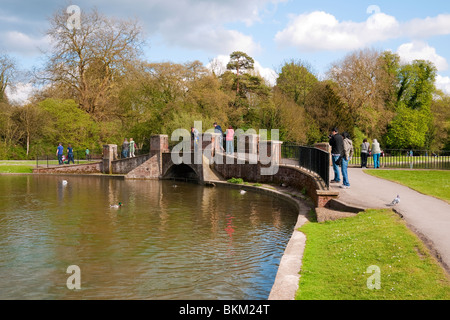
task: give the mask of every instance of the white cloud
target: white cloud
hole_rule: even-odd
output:
[[[449,94],[450,96],[450,77],[444,77],[440,75],[437,75],[436,80],[436,85],[437,89],[441,90],[447,94]]]
[[[292,16],[290,21],[286,28],[276,34],[275,41],[281,46],[294,46],[301,50],[313,51],[328,50],[354,50],[369,46],[377,42],[404,37],[408,37],[412,39],[421,39],[433,36],[450,34],[450,14],[442,14],[435,17],[430,17],[423,19],[414,19],[407,22],[401,23],[394,17],[381,12],[377,6],[378,10],[371,10],[375,13],[369,16],[367,20],[362,22],[344,21],[339,21],[334,15],[321,11],[315,11],[310,13],[297,15]]]
[[[394,17],[381,13],[372,14],[365,22],[360,23],[349,21],[340,22],[331,14],[321,11],[316,11],[308,14],[302,14],[292,18],[287,28],[277,33],[274,40],[280,45],[292,45],[304,50],[312,51],[323,50],[354,50],[375,42],[398,36],[399,30],[399,24]]]
[[[23,83],[21,82],[16,84],[14,90],[9,87],[6,88],[6,93],[9,100],[13,103],[21,105],[25,104],[29,102],[29,99],[33,93],[35,89],[31,83]]]
[[[25,56],[29,56],[38,53],[40,48],[44,48],[48,47],[50,43],[50,39],[46,36],[41,37],[37,38],[32,37],[24,33],[17,31],[8,31],[4,32],[0,32],[0,47],[7,49],[8,52],[18,52]]]
[[[445,58],[437,54],[436,49],[430,46],[426,43],[421,41],[417,41],[403,44],[398,48],[397,52],[400,57],[402,62],[406,63],[410,63],[414,60],[427,60],[433,62],[436,67],[439,71],[443,71],[448,69],[448,64]]]
[[[176,45],[182,45],[182,46],[194,49],[200,49],[216,53],[224,53],[236,51],[243,51],[250,55],[255,55],[261,51],[260,45],[254,42],[253,38],[235,30],[228,30],[221,27],[216,28],[200,27],[181,37],[177,34],[176,36],[172,35],[166,35],[166,39],[170,41],[171,44]]]
[[[424,19],[414,19],[404,24],[403,29],[404,34],[414,38],[424,38],[432,36],[441,35],[446,35],[450,34],[450,14],[441,14],[435,17],[428,17]]]

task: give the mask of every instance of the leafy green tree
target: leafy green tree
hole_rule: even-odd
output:
[[[427,139],[427,135],[429,131],[430,119],[430,112],[426,109],[411,109],[403,103],[401,103],[397,108],[397,114],[390,124],[386,135],[385,136],[384,141],[388,148],[395,149],[407,149],[411,148],[416,149],[421,149],[426,147]]]
[[[101,142],[99,138],[99,129],[96,123],[88,113],[78,108],[78,104],[73,100],[64,100],[46,99],[37,105],[45,114],[41,119],[46,121],[43,130],[43,140],[47,149],[49,145],[56,146],[58,142],[63,142],[66,147],[69,142],[76,149],[84,149],[85,147],[94,148],[100,147]]]
[[[306,113],[309,118],[310,125],[307,134],[309,143],[328,141],[327,137],[330,133],[330,129],[337,126],[341,132],[347,131],[351,134],[353,133],[354,121],[348,106],[340,95],[338,85],[332,81],[326,80],[316,84],[308,95],[305,106]]]
[[[228,64],[227,65],[227,70],[229,70],[233,72],[236,72],[236,94],[239,95],[240,93],[239,83],[241,74],[243,74],[250,70],[254,69],[254,59],[246,54],[246,53],[239,51],[234,51],[234,52],[230,54],[230,60]]]
[[[399,78],[400,86],[398,92],[398,102],[405,104],[405,106],[411,109],[418,109],[429,108],[435,91],[435,82],[437,69],[431,62],[422,60],[416,60],[411,63],[404,65],[399,72]]]
[[[317,77],[313,74],[311,66],[299,60],[291,60],[290,62],[286,62],[283,67],[282,67],[276,82],[276,86],[296,103],[301,106],[305,106],[307,95],[314,87],[318,81]]]

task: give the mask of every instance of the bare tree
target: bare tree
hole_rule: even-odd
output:
[[[391,92],[395,85],[395,77],[389,71],[387,66],[392,59],[387,56],[386,53],[381,53],[375,50],[366,49],[354,52],[348,55],[341,61],[333,65],[328,73],[329,78],[338,83],[338,92],[348,106],[350,114],[355,124],[366,134],[375,134],[384,133],[383,130],[392,117],[392,112],[389,108],[395,95]]]
[[[5,93],[7,86],[11,86],[13,77],[16,72],[16,65],[15,61],[6,54],[1,54],[0,57],[0,102],[7,102],[7,99]]]
[[[51,28],[46,32],[52,42],[52,48],[47,55],[47,63],[43,74],[41,78],[55,85],[63,85],[76,94],[75,98],[81,108],[95,117],[99,117],[99,106],[104,106],[110,93],[114,91],[118,79],[125,73],[127,66],[140,56],[144,42],[139,24],[134,20],[127,21],[109,18],[101,14],[94,8],[90,13],[81,12],[79,27],[68,24],[68,15],[65,10],[56,11],[50,19]]]

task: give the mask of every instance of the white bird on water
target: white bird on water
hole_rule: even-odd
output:
[[[245,194],[247,192],[244,190],[240,190],[240,194]]]
[[[110,208],[114,208],[117,209],[121,207],[122,205],[122,204],[120,201],[118,204],[110,205]]]
[[[391,202],[391,206],[392,204],[393,206],[399,203],[400,203],[400,197],[398,194],[397,197]]]
[[[67,185],[68,183],[68,181],[66,180],[62,180],[62,185]]]

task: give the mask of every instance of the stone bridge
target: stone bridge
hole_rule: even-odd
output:
[[[338,193],[327,190],[324,181],[315,174],[298,167],[281,163],[281,141],[259,141],[259,136],[255,134],[246,134],[238,140],[237,145],[238,152],[227,156],[218,145],[218,134],[212,133],[204,133],[197,151],[190,140],[169,150],[169,141],[167,135],[156,135],[151,137],[149,154],[137,156],[132,158],[118,159],[117,152],[117,145],[110,144],[103,147],[103,160],[95,163],[66,166],[59,166],[52,168],[38,168],[33,171],[40,174],[57,173],[121,175],[126,179],[178,179],[188,181],[195,181],[201,184],[209,184],[234,178],[241,178],[247,182],[274,184],[284,184],[305,192],[313,201],[316,207],[323,207],[332,199],[337,199]]]

